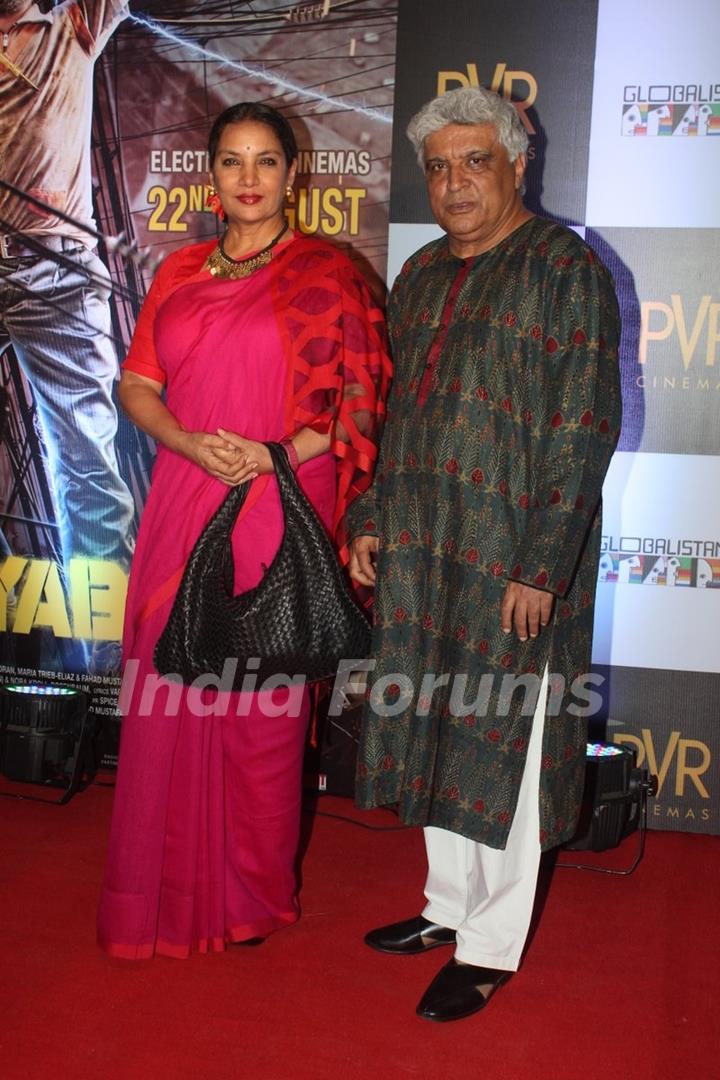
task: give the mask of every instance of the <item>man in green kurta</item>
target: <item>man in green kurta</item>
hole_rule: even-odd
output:
[[[383,951],[406,954],[455,943],[455,957],[439,972],[418,1006],[419,1016],[448,1021],[476,1012],[519,964],[532,910],[540,853],[573,836],[583,787],[588,714],[594,698],[588,678],[601,522],[601,486],[619,433],[618,310],[611,277],[589,247],[567,228],[531,214],[521,202],[528,139],[514,106],[486,90],[460,89],[429,102],[407,128],[424,171],[433,215],[448,235],[423,247],[406,262],[392,290],[388,317],[395,372],[375,481],[350,509],[351,573],[362,584],[375,584],[372,673],[358,760],[357,802],[363,807],[397,804],[403,821],[424,826],[429,865],[424,914],[369,933],[366,942]]]

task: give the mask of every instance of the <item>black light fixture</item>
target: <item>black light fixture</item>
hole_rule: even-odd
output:
[[[10,684],[0,688],[0,773],[10,780],[63,788],[63,794],[56,801],[62,804],[68,802],[78,789],[90,754],[87,726],[87,695],[79,690],[60,686],[31,684]]]
[[[574,836],[564,847],[570,851],[589,850],[597,852],[618,846],[621,841],[640,826],[648,796],[654,796],[657,791],[657,778],[636,766],[635,750],[604,742],[587,743],[585,785],[578,827]]]

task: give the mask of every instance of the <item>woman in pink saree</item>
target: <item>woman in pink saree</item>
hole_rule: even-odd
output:
[[[228,942],[254,942],[299,918],[295,864],[299,836],[302,756],[310,708],[307,688],[233,692],[201,691],[163,683],[154,668],[152,656],[194,543],[232,484],[252,483],[233,535],[236,593],[255,586],[278,549],[283,529],[282,510],[265,441],[283,441],[301,487],[342,547],[343,510],[369,483],[389,373],[382,315],[350,261],[324,241],[290,233],[284,217],[284,197],[294,178],[297,152],[292,131],[283,117],[268,106],[243,104],[224,111],[210,135],[211,178],[228,228],[220,243],[195,244],[168,257],[159,270],[141,313],[123,373],[120,398],[131,419],[158,442],[158,452],[131,570],[125,617],[121,747],[107,863],[98,916],[98,941],[110,955],[132,959],[223,950]]]

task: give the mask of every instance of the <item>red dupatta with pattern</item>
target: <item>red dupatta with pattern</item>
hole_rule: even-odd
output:
[[[333,528],[344,562],[347,558],[343,521],[348,504],[368,487],[373,474],[391,372],[386,343],[384,316],[365,284],[346,256],[325,242],[305,237],[292,245],[273,280],[275,307],[288,354],[292,357],[287,405],[290,432],[307,426],[318,432],[333,434],[330,448],[337,460],[338,485]]]

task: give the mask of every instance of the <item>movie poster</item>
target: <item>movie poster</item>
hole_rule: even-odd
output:
[[[288,116],[300,147],[298,178],[286,211],[290,226],[304,233],[318,233],[347,249],[379,296],[384,292],[395,49],[395,4],[373,0],[323,0],[317,3],[168,2],[104,0],[38,4],[0,0],[0,13],[18,13],[0,55],[0,681],[49,683],[83,689],[89,695],[106,762],[112,762],[117,742],[120,647],[127,582],[137,524],[149,486],[155,447],[122,416],[117,405],[117,378],[143,298],[161,258],[182,245],[218,235],[217,219],[205,206],[208,171],[206,144],[211,121],[227,106],[245,100],[268,102]]]

